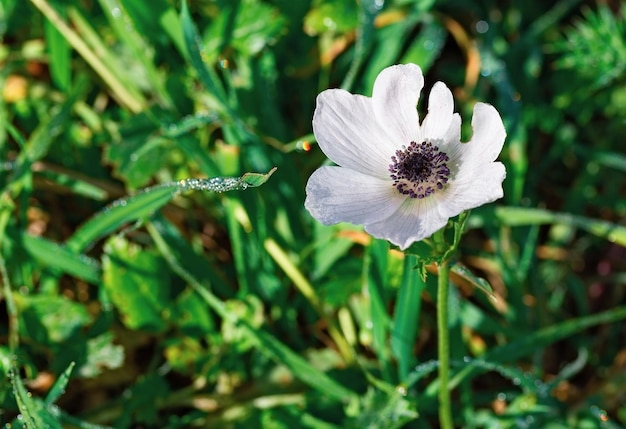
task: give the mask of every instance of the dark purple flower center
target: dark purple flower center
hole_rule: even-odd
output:
[[[441,190],[448,181],[450,171],[447,165],[448,156],[437,147],[428,142],[417,143],[412,141],[408,147],[403,145],[401,150],[397,150],[391,158],[392,162],[389,166],[390,177],[393,181],[393,185],[401,194],[421,199],[433,194],[438,190]]]

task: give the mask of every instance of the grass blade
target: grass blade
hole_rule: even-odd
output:
[[[198,190],[218,192],[237,190],[243,190],[249,187],[256,187],[266,182],[276,169],[272,169],[268,174],[249,173],[239,178],[227,178],[219,177],[208,179],[189,179],[163,184],[148,188],[136,195],[128,198],[116,200],[78,229],[66,243],[67,247],[76,252],[81,252],[89,245],[125,224],[146,218],[169,202],[172,198],[181,192],[189,190]]]
[[[410,372],[410,368],[414,367],[415,358],[413,353],[413,349],[417,335],[421,306],[421,294],[425,286],[425,284],[418,272],[415,268],[418,264],[417,257],[413,255],[405,255],[402,280],[396,301],[395,313],[393,319],[391,337],[391,349],[398,362],[398,375],[401,382],[406,380]]]

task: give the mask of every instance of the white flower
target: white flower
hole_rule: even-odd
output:
[[[403,249],[427,237],[446,225],[448,219],[464,211],[503,197],[502,183],[506,174],[503,163],[494,162],[502,149],[506,134],[500,115],[493,106],[478,102],[474,108],[472,121],[473,135],[468,143],[460,142],[461,118],[454,110],[452,94],[445,84],[438,82],[432,88],[428,102],[428,113],[420,125],[416,107],[423,84],[423,76],[420,68],[412,63],[385,68],[377,77],[371,98],[336,89],[327,90],[319,94],[313,120],[313,130],[321,150],[339,166],[323,166],[312,174],[307,184],[305,206],[314,218],[327,225],[344,221],[364,225],[365,231],[376,237],[388,240]]]

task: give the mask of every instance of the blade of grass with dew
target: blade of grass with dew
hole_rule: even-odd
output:
[[[84,251],[89,245],[125,224],[146,218],[169,202],[173,198],[180,193],[189,190],[195,190],[221,192],[236,190],[243,190],[247,188],[261,185],[272,175],[275,169],[265,174],[250,173],[239,178],[228,178],[219,177],[208,179],[185,179],[180,181],[163,184],[148,188],[134,196],[117,200],[109,205],[79,228],[65,243],[68,249],[78,253]]]
[[[13,388],[14,396],[19,409],[21,418],[20,420],[26,428],[37,428],[62,429],[61,424],[46,410],[41,401],[33,397],[31,393],[27,391],[21,379],[17,368],[13,368],[10,373],[9,377]]]
[[[40,176],[69,190],[71,194],[85,197],[97,201],[102,201],[107,200],[108,192],[100,187],[91,183],[77,173],[70,171],[60,171],[49,169],[41,163],[34,166],[34,170]]]
[[[407,379],[410,369],[415,363],[415,359],[413,351],[417,336],[421,306],[421,294],[425,286],[424,282],[416,269],[418,263],[416,255],[405,255],[401,284],[397,296],[392,324],[391,337],[391,349],[398,364],[398,378],[402,383]]]
[[[75,365],[75,362],[71,362],[61,375],[57,379],[54,384],[50,389],[44,400],[44,404],[48,406],[54,404],[59,397],[63,394],[68,383],[73,369]]]
[[[100,283],[101,270],[97,261],[84,255],[74,253],[66,247],[60,244],[41,237],[33,236],[24,232],[21,238],[24,249],[34,258],[47,267],[78,278],[90,283],[95,284]]]
[[[308,385],[334,399],[347,402],[352,399],[356,399],[356,394],[352,391],[333,379],[323,372],[318,370],[270,334],[261,328],[257,329],[248,321],[240,318],[238,314],[232,311],[216,296],[207,288],[198,282],[173,256],[167,243],[152,224],[148,222],[146,226],[157,247],[174,272],[184,279],[204,300],[211,309],[224,319],[239,324],[247,335],[258,344],[258,349],[267,354],[279,364],[284,365],[292,371],[293,375]]]

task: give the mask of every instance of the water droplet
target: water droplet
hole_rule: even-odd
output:
[[[121,16],[122,12],[120,8],[119,7],[115,7],[111,9],[111,14],[114,18],[118,18]]]
[[[130,155],[130,159],[132,162],[136,162],[138,159],[138,155],[135,153],[134,153]]]
[[[506,401],[507,397],[506,393],[501,392],[497,394],[497,400],[502,401]]]
[[[521,382],[520,378],[516,377],[512,380],[512,381],[514,385],[518,386],[522,383]]]
[[[407,390],[406,386],[402,385],[398,385],[396,388],[396,391],[402,396],[407,396],[408,391]]]
[[[489,25],[486,21],[482,20],[479,20],[475,25],[475,27],[476,31],[480,34],[482,34],[486,33],[489,29]]]
[[[463,360],[466,363],[470,363],[472,360],[473,359],[469,356],[465,356],[464,355]]]

